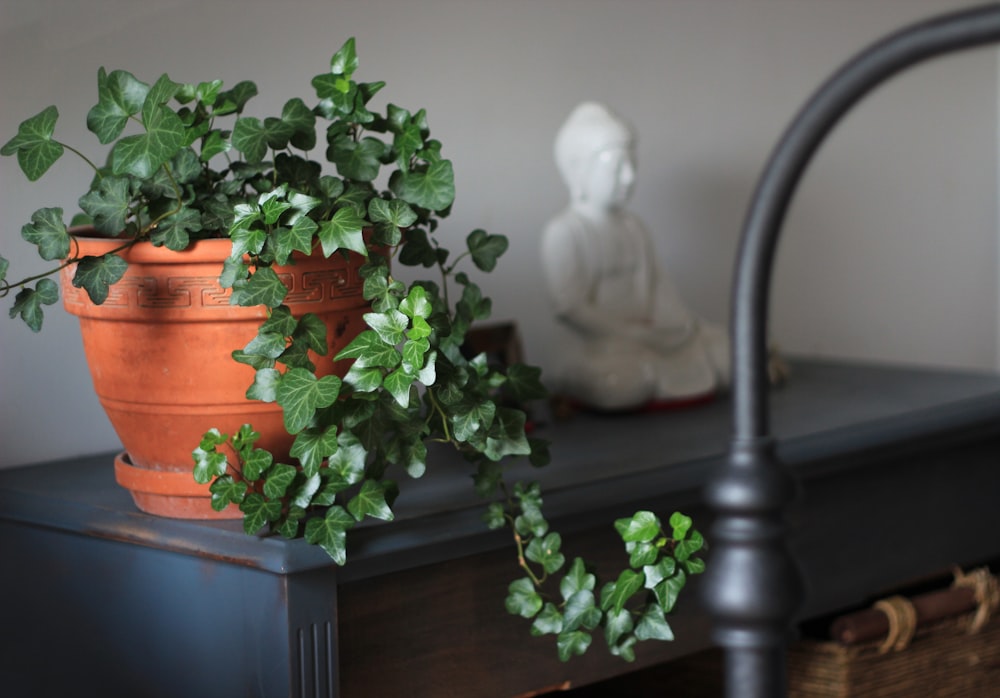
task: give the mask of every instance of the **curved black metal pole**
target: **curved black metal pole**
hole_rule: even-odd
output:
[[[839,119],[873,88],[904,69],[935,56],[1000,40],[1000,3],[927,20],[884,38],[843,66],[806,103],[781,138],[759,180],[745,220],[732,290],[733,398],[734,433],[727,465],[710,483],[705,497],[716,516],[712,529],[712,556],[703,586],[705,602],[712,616],[714,641],[726,650],[727,697],[734,698],[768,698],[785,694],[784,650],[787,634],[803,596],[801,577],[785,540],[784,510],[794,495],[794,481],[787,469],[776,459],[769,429],[767,319],[771,274],[778,237],[790,200],[808,163]]]

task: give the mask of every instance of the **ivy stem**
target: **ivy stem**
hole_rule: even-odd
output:
[[[53,141],[78,156],[92,168],[99,177],[104,178],[99,169],[88,157],[78,150],[68,144],[57,141]]]
[[[0,286],[0,298],[6,297],[13,289],[23,287],[32,282],[43,279],[58,273],[64,269],[82,260],[82,258],[79,254],[79,246],[75,238],[72,238],[72,243],[76,249],[72,255],[68,257],[58,266],[44,272],[24,278],[18,281],[9,283],[3,282]],[[105,254],[116,254],[129,248],[139,241],[138,239],[133,239]]]
[[[432,387],[428,387],[426,392],[431,403],[435,411],[439,416],[444,434],[443,442],[448,443],[452,442],[452,437],[449,430],[447,417],[442,407],[436,398]]]

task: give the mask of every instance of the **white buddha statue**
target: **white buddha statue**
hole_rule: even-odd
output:
[[[556,377],[559,391],[591,407],[604,410],[623,410],[708,397],[727,386],[729,374],[729,346],[726,332],[693,314],[658,265],[651,237],[642,221],[626,209],[635,181],[635,135],[630,125],[604,105],[587,101],[576,108],[559,131],[555,144],[556,162],[570,193],[569,206],[546,225],[541,242],[541,258],[557,319],[570,329],[568,346],[561,346]]]

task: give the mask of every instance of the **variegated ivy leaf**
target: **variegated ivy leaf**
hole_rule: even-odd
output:
[[[266,402],[273,402],[277,399],[276,395],[277,387],[281,379],[281,373],[277,370],[269,366],[256,370],[254,382],[248,389],[246,393],[246,398]],[[269,363],[273,366],[273,360]]]
[[[185,130],[182,122],[175,112],[164,106],[158,106],[150,109],[144,121],[145,133],[125,137],[118,141],[112,150],[111,163],[113,173],[117,175],[129,174],[141,179],[151,176],[155,170],[167,163],[185,145]]]
[[[366,313],[363,317],[367,325],[373,329],[386,344],[394,346],[403,341],[409,322],[408,317],[398,310],[393,309],[382,313]]]
[[[339,506],[331,506],[323,518],[315,518],[308,521],[304,534],[307,542],[318,545],[323,548],[335,563],[342,566],[346,561],[346,531],[355,524],[355,519],[345,510]]]
[[[309,425],[316,410],[330,406],[338,397],[342,381],[336,376],[331,375],[318,378],[308,370],[301,368],[290,368],[279,382],[276,392],[276,399],[283,409],[286,430],[292,434],[296,434]]]
[[[85,289],[92,302],[98,305],[102,304],[108,296],[110,285],[114,284],[124,275],[128,265],[121,257],[111,253],[100,256],[86,256],[77,263],[77,268],[72,281],[74,287]]]
[[[476,401],[470,398],[450,407],[452,429],[454,438],[460,442],[465,442],[471,439],[480,430],[487,431],[492,424],[496,414],[496,405],[491,399]]]
[[[408,227],[417,221],[417,215],[407,203],[398,199],[387,200],[376,196],[368,204],[368,215],[378,234],[377,242],[391,246],[397,245],[401,241],[402,235],[400,229]]]
[[[347,509],[358,522],[367,516],[386,521],[395,519],[388,500],[393,495],[389,494],[394,490],[394,483],[366,480],[361,487],[360,491],[348,502]]]
[[[336,425],[331,425],[322,430],[306,429],[297,435],[292,447],[290,454],[299,460],[303,468],[303,472],[308,476],[316,475],[323,461],[337,452],[338,448],[338,431]]]
[[[60,158],[64,151],[64,147],[52,138],[58,115],[57,108],[51,105],[38,114],[24,121],[19,125],[18,134],[0,148],[0,155],[8,156],[16,153],[20,168],[30,181],[36,181]]]
[[[380,367],[391,369],[399,365],[402,357],[393,344],[386,344],[374,330],[365,330],[360,333],[342,350],[335,356],[335,360],[355,359],[354,366],[365,367]]]
[[[71,238],[63,221],[63,209],[57,207],[39,209],[32,214],[31,223],[24,225],[21,231],[22,238],[26,241],[37,246],[39,255],[43,260],[51,260],[64,259],[70,254]]]
[[[427,318],[431,315],[433,308],[430,301],[427,297],[427,292],[425,288],[415,284],[410,290],[406,298],[400,302],[399,311],[411,318]]]
[[[287,288],[281,281],[276,272],[271,267],[259,267],[244,284],[234,287],[230,302],[235,305],[248,306],[264,305],[268,307],[276,307],[281,305],[288,292]]]
[[[366,222],[352,207],[345,207],[337,210],[329,220],[321,222],[317,234],[322,246],[323,253],[327,258],[339,249],[345,249],[354,251],[365,256],[368,254],[363,235],[363,229]]]

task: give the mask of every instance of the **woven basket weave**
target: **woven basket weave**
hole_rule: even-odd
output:
[[[990,618],[989,612],[995,609],[995,594],[992,608],[984,609],[982,600],[977,611],[916,626],[902,644],[884,637],[855,644],[845,644],[833,641],[799,640],[788,651],[789,697],[794,698],[841,698],[874,697],[939,698],[943,697],[984,698],[1000,695],[1000,618]],[[898,644],[900,649],[890,649],[891,644]],[[996,590],[996,579],[991,577],[991,582]]]

